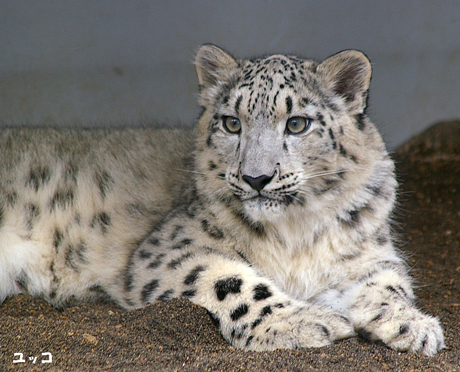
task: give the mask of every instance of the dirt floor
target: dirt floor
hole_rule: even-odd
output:
[[[460,371],[460,122],[440,123],[403,146],[394,154],[401,183],[400,204],[395,217],[398,222],[397,228],[401,238],[401,249],[408,254],[413,275],[417,280],[420,306],[428,312],[439,316],[444,327],[447,347],[436,356],[431,358],[392,351],[384,346],[368,342],[358,338],[349,339],[321,349],[283,350],[265,353],[241,352],[228,345],[222,338],[204,309],[198,307],[185,300],[175,300],[154,304],[140,310],[127,312],[110,303],[85,303],[58,311],[42,300],[23,295],[10,298],[0,308],[0,371],[32,370],[37,371],[78,371],[82,370],[157,371],[348,371]]]

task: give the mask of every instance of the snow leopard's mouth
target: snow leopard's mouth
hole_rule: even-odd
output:
[[[259,210],[279,210],[288,206],[294,202],[300,200],[294,196],[289,195],[273,196],[274,195],[267,196],[259,194],[251,197],[241,199],[243,203],[248,209]]]
[[[261,192],[255,192],[251,194],[248,193],[244,195],[235,194],[242,202],[249,201],[253,201],[273,203],[279,203],[290,204],[295,201],[302,203],[303,201],[298,197],[296,192],[288,193],[290,194],[284,193],[282,194],[270,192],[266,192],[265,193],[263,189]]]

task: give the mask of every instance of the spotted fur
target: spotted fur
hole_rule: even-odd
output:
[[[58,307],[70,300],[108,296],[127,309],[182,296],[206,308],[227,341],[244,350],[272,350],[278,348],[318,347],[359,333],[372,340],[380,340],[393,349],[433,355],[445,346],[439,321],[415,308],[411,281],[401,256],[393,245],[390,223],[396,188],[394,166],[377,131],[365,113],[371,70],[370,61],[359,51],[344,51],[319,63],[281,54],[253,60],[237,60],[215,46],[205,45],[196,56],[202,114],[195,129],[136,129],[110,130],[2,129],[0,140],[0,300],[18,292],[42,296]]]

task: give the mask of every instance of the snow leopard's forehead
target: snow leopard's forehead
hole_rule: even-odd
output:
[[[300,110],[304,111],[307,106],[312,105],[316,107],[323,106],[331,101],[327,93],[321,86],[321,80],[315,73],[317,63],[311,60],[304,60],[296,57],[280,55],[275,55],[262,59],[242,61],[235,84],[227,90],[223,101],[224,105],[230,108],[237,116],[244,116],[248,119],[277,120],[286,116],[294,115]],[[311,114],[314,115],[316,111],[312,108]]]
[[[286,86],[291,86],[307,72],[305,71],[314,72],[317,63],[311,60],[302,59],[294,56],[280,55],[272,55],[262,59],[248,60],[244,60],[242,66],[242,70],[244,74],[244,80],[262,79],[260,80],[274,78],[278,80],[283,80]]]

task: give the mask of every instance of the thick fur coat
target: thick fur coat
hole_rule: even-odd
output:
[[[204,45],[195,57],[203,111],[196,128],[99,130],[2,129],[0,139],[0,301],[13,294],[23,292],[41,296],[57,306],[86,298],[108,297],[128,309],[180,296],[207,308],[226,340],[239,348],[251,350],[321,346],[360,333],[369,339],[382,341],[391,348],[433,355],[445,346],[440,321],[417,310],[406,266],[394,245],[390,225],[396,186],[394,167],[381,138],[365,112],[372,67],[363,53],[346,50],[319,63],[290,56],[276,55],[254,60],[237,60],[216,46]]]

